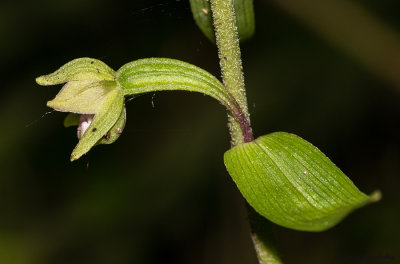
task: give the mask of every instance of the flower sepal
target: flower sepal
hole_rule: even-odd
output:
[[[87,153],[91,148],[97,144],[109,144],[114,142],[119,136],[121,134],[125,124],[126,116],[124,108],[124,98],[121,90],[117,88],[111,91],[100,107],[98,112],[94,115],[93,119],[83,133],[71,155],[71,161],[77,160],[83,155]]]
[[[115,71],[108,66],[104,63],[102,61],[90,58],[79,58],[71,61],[67,63],[61,67],[53,73],[36,78],[36,82],[40,85],[46,86],[60,84],[65,83],[70,81],[87,80],[97,81],[106,80],[115,80]]]

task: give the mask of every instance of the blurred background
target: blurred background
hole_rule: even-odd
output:
[[[220,77],[216,48],[201,33],[194,23],[187,0],[58,0],[1,0],[0,5],[0,66],[1,78],[0,115],[1,125],[0,148],[0,264],[129,263],[257,263],[250,239],[244,203],[223,165],[223,153],[230,147],[224,108],[212,99],[195,93],[171,92],[144,95],[127,102],[127,125],[122,136],[114,144],[98,146],[78,161],[71,163],[68,158],[77,141],[75,129],[61,126],[66,114],[51,111],[45,104],[57,94],[60,87],[40,87],[34,82],[35,77],[52,72],[66,62],[79,57],[92,57],[102,60],[115,69],[130,61],[146,57],[169,57],[191,62]],[[274,231],[281,255],[286,263],[400,263],[400,194],[399,190],[400,162],[400,14],[400,2],[396,0],[296,0],[255,0],[256,35],[242,46],[242,52],[249,104],[255,137],[275,131],[288,131],[299,135],[316,145],[340,167],[364,193],[379,189],[384,193],[381,201],[353,213],[335,228],[322,233],[298,232],[275,226]]]

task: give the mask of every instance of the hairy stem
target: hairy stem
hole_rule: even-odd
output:
[[[234,116],[229,114],[229,124],[233,146],[246,142],[253,141],[253,136],[251,130],[247,101],[244,83],[244,78],[236,22],[233,0],[211,0],[211,4],[213,15],[216,38],[219,54],[220,64],[224,86],[233,97],[239,106],[240,112]],[[249,218],[252,231],[252,239],[257,255],[260,264],[277,264],[282,263],[273,244],[273,236],[270,227],[270,222],[256,213],[252,208],[248,207]]]
[[[244,85],[244,81],[238,35],[236,27],[236,21],[233,4],[231,0],[212,0],[211,4],[213,15],[217,47],[218,45],[220,64],[224,86],[237,102],[250,127],[249,115]],[[232,145],[236,145],[248,141],[246,140],[239,121],[235,120],[233,116],[229,116],[230,129],[232,140]]]

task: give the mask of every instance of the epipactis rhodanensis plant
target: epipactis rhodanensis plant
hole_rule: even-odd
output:
[[[229,173],[244,197],[257,212],[275,223],[293,229],[307,231],[321,231],[332,227],[353,210],[368,203],[379,200],[380,194],[376,192],[370,196],[360,192],[347,176],[330,161],[320,150],[298,136],[284,132],[277,132],[262,136],[254,140],[248,120],[229,90],[215,77],[206,71],[185,62],[171,59],[155,58],[137,60],[123,66],[116,72],[99,60],[88,58],[80,58],[67,63],[54,73],[37,78],[37,84],[45,85],[65,84],[55,98],[47,103],[49,107],[62,112],[69,112],[64,122],[65,126],[77,125],[78,143],[71,155],[71,161],[78,159],[96,145],[113,143],[123,131],[126,120],[124,97],[150,92],[169,90],[183,90],[203,93],[219,101],[240,126],[244,137],[244,142],[228,150],[224,156],[224,162]]]

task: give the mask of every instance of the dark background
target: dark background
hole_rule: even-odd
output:
[[[222,106],[207,97],[195,93],[171,92],[144,95],[127,102],[127,125],[122,136],[112,145],[96,147],[78,161],[70,163],[69,156],[77,141],[75,129],[61,126],[65,114],[54,112],[47,114],[46,102],[55,96],[60,87],[41,87],[34,82],[35,77],[52,72],[67,61],[80,57],[92,57],[102,60],[116,70],[126,62],[145,57],[168,57],[184,60],[220,76],[216,48],[201,33],[192,20],[188,0],[67,0],[9,1],[1,0],[0,5],[0,63],[1,81],[0,112],[1,131],[0,142],[0,264],[127,263],[257,263],[249,236],[243,200],[223,166],[223,154],[229,147],[229,136],[226,126],[226,114]],[[369,193],[378,188],[384,194],[381,201],[354,212],[339,225],[323,233],[298,232],[275,226],[274,230],[281,255],[286,263],[400,263],[400,212],[399,208],[400,144],[399,100],[400,76],[400,2],[395,0],[369,1],[333,1],[339,5],[343,2],[352,3],[349,13],[331,7],[318,9],[318,0],[302,0],[292,6],[288,0],[255,0],[256,18],[256,35],[241,46],[254,135],[259,136],[275,131],[288,131],[299,135],[316,145],[334,161],[362,191]],[[360,30],[354,30],[351,23],[360,24]]]

